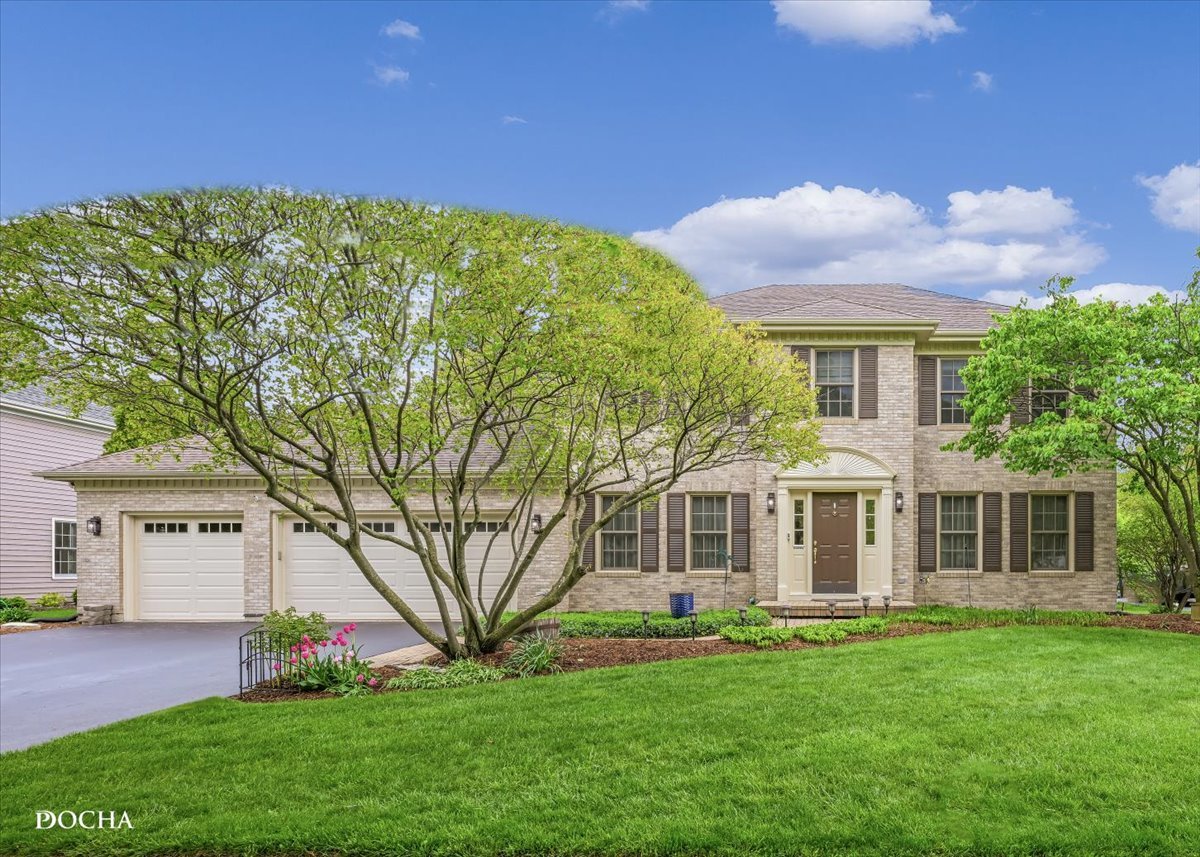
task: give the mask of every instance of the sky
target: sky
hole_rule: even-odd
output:
[[[1035,294],[1050,275],[1073,275],[1085,297],[1143,299],[1155,289],[1176,290],[1191,277],[1200,232],[1200,2],[663,2],[659,0],[456,3],[82,3],[0,2],[0,216],[93,196],[195,186],[281,184],[305,190],[390,196],[525,213],[619,232],[668,253],[714,294],[776,282],[898,282],[1007,303]]]

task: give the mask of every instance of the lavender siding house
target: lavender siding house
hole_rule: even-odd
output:
[[[31,600],[50,591],[69,595],[76,586],[76,526],[76,495],[71,484],[48,482],[32,473],[97,456],[114,426],[108,410],[92,406],[76,417],[50,400],[39,388],[31,387],[0,395],[0,596],[21,595]]]

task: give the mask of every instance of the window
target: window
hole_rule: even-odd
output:
[[[635,505],[619,511],[611,521],[601,527],[601,570],[636,570],[638,566],[638,509]],[[614,496],[602,496],[602,513],[607,513],[618,498]]]
[[[318,531],[314,524],[307,522],[295,522],[293,525],[293,532],[298,533],[314,533]],[[337,522],[328,524],[328,526],[335,532],[337,532],[338,528]]]
[[[76,536],[77,526],[75,521],[55,519],[53,523],[53,553],[52,576],[56,578],[75,577],[77,572],[76,567]]]
[[[1035,420],[1044,413],[1055,413],[1061,418],[1065,418],[1067,414],[1066,402],[1070,393],[1065,389],[1047,387],[1036,387],[1031,391],[1030,408],[1031,419]]]
[[[804,546],[805,542],[805,499],[794,499],[793,504],[793,544],[798,547]]]
[[[876,543],[876,500],[872,498],[867,498],[864,502],[864,512],[865,522],[864,526],[865,534],[865,545],[873,547]]]
[[[1069,566],[1069,499],[1067,495],[1035,495],[1030,496],[1031,524],[1030,532],[1031,570],[1067,570]]]
[[[378,533],[395,533],[395,522],[372,521],[370,522],[364,522],[364,526],[371,531]]]
[[[940,569],[949,570],[972,570],[977,568],[977,500],[976,496],[944,495],[939,497],[940,503]]]
[[[818,414],[823,417],[854,417],[854,353],[851,349],[838,351],[816,351],[815,356],[815,367],[813,375],[817,393]]]
[[[691,569],[696,570],[724,570],[727,565],[728,533],[728,512],[726,496],[693,496],[691,500],[692,504],[691,527]]]
[[[238,533],[242,533],[242,524],[238,522],[199,522],[197,531],[201,534]]]
[[[188,524],[184,522],[147,522],[144,525],[144,533],[169,534],[186,534],[188,531]]]
[[[940,362],[939,382],[940,422],[944,424],[967,424],[967,417],[961,403],[966,391],[960,373],[967,363],[967,359],[954,359],[942,358]]]
[[[473,523],[468,523],[464,525],[469,537],[476,532],[509,532],[509,521],[482,521]],[[448,532],[453,532],[454,526],[452,521],[441,522],[431,521],[426,523],[431,533]]]

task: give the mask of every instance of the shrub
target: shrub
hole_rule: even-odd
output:
[[[882,617],[862,617],[854,619],[839,621],[835,624],[849,635],[873,635],[877,636],[886,634],[889,626],[888,620]]]
[[[790,628],[754,626],[725,626],[719,630],[719,636],[733,643],[754,645],[759,648],[765,649],[791,640],[794,635],[795,628]]]
[[[287,663],[274,663],[273,669],[289,678],[303,690],[322,691],[344,696],[350,696],[368,693],[379,684],[377,675],[367,661],[359,657],[359,649],[353,642],[354,623],[349,623],[330,638],[313,639],[305,633],[298,643],[291,646]]]
[[[11,622],[28,622],[32,617],[32,612],[26,607],[15,605],[11,605],[0,608],[0,624]]]
[[[996,626],[1016,624],[1033,625],[1063,625],[1084,626],[1105,624],[1110,621],[1105,613],[1085,611],[1058,611],[1038,610],[1034,606],[1023,610],[1001,609],[990,609],[929,605],[890,617],[890,621],[899,622],[920,623],[962,628]]]
[[[539,634],[520,637],[514,640],[512,650],[505,663],[506,668],[517,675],[525,677],[541,673],[561,672],[559,662],[563,654],[563,645],[559,640]]]
[[[9,596],[0,599],[0,609],[15,607],[29,609],[29,604],[27,600],[20,596]]]
[[[560,635],[566,637],[626,637],[681,638],[692,636],[691,618],[673,619],[668,611],[651,612],[649,626],[644,628],[641,611],[608,611],[553,614],[560,619]],[[697,636],[717,635],[723,627],[738,626],[739,620],[737,609],[707,610],[698,613],[696,631]],[[769,614],[760,607],[748,607],[746,625],[768,627],[772,623]]]
[[[72,590],[71,601],[73,605],[78,605],[78,588]]]
[[[49,592],[44,594],[35,600],[34,605],[38,609],[43,610],[60,609],[64,607],[66,603],[66,598],[62,594],[55,592]]]
[[[506,678],[508,674],[505,670],[470,660],[456,660],[441,670],[423,667],[407,671],[402,675],[389,679],[385,686],[389,689],[409,690],[450,688],[496,682]]]
[[[849,634],[844,627],[849,622],[826,623],[801,626],[794,629],[794,638],[812,643],[823,644],[843,641]]]
[[[294,607],[289,607],[283,611],[271,611],[263,616],[262,625],[269,635],[271,648],[278,650],[287,650],[294,646],[298,649],[298,645],[306,635],[313,640],[319,641],[330,638],[329,625],[324,615],[315,611],[305,615],[298,614]]]

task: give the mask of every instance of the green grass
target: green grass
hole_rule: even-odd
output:
[[[890,639],[859,645],[705,658],[576,673],[425,693],[265,705],[210,699],[0,757],[0,853],[137,854],[726,854],[1200,854],[1200,763],[1196,684],[1200,638],[1115,628],[1018,626]],[[43,808],[128,810],[134,831],[35,831],[34,811]]]
[[[77,613],[76,608],[57,608],[59,609],[37,610],[33,610],[31,621],[67,619],[74,617]]]
[[[1123,605],[1117,604],[1115,610],[1136,614],[1151,614],[1157,612],[1158,608],[1155,604],[1141,603],[1128,603]]]

